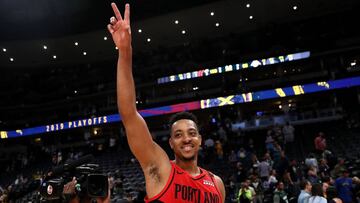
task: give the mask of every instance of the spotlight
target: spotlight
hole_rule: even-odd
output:
[[[80,44],[77,42],[75,42],[74,45],[77,46]]]
[[[87,56],[87,52],[83,52],[84,57],[86,54]]]
[[[186,31],[184,30],[182,30],[182,34],[186,34]]]
[[[10,58],[10,61],[13,62],[14,60],[14,58]]]
[[[214,12],[211,12],[210,15],[213,16],[214,16]]]
[[[138,32],[141,33],[142,33],[142,29],[138,29]]]
[[[103,39],[106,41],[108,38],[105,36]]]
[[[249,19],[253,19],[253,16],[249,16]]]
[[[179,21],[177,20],[175,20],[175,24],[179,24]]]
[[[216,27],[220,27],[218,26],[221,24],[217,23],[215,25]]]
[[[297,6],[293,6],[293,10],[297,10],[299,8]]]
[[[8,50],[5,48],[2,49],[4,53],[5,52]]]
[[[250,8],[250,4],[249,3],[245,5],[247,6],[245,7]]]
[[[55,55],[53,55],[53,59],[56,59],[58,57]]]
[[[43,45],[43,49],[46,50],[47,48],[47,46],[45,45]]]
[[[152,40],[149,38],[147,38],[147,42],[150,42]]]

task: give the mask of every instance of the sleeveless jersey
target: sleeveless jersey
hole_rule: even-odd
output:
[[[145,202],[148,203],[222,203],[222,197],[220,192],[216,185],[215,178],[213,174],[201,168],[200,169],[201,172],[198,176],[192,177],[189,173],[178,166],[175,163],[171,162],[172,170],[169,178],[166,185],[159,194],[149,199],[145,196]]]

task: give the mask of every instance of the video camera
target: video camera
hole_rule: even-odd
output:
[[[107,175],[102,174],[99,169],[99,165],[95,164],[88,164],[95,158],[91,155],[87,155],[76,160],[70,161],[60,166],[53,168],[49,174],[41,184],[40,189],[40,194],[43,200],[46,202],[48,201],[61,200],[65,199],[63,193],[64,185],[69,182],[75,177],[77,181],[75,188],[76,195],[81,198],[86,196],[91,198],[104,197],[108,196],[108,179]]]

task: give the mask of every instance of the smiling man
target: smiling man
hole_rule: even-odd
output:
[[[127,138],[130,148],[132,152],[138,160],[144,173],[147,193],[146,202],[169,202],[174,203],[187,202],[202,203],[204,202],[221,203],[225,201],[225,189],[222,180],[217,176],[201,168],[197,165],[198,161],[198,153],[202,139],[199,131],[196,117],[192,113],[183,112],[174,115],[171,120],[171,129],[169,143],[175,154],[175,160],[170,161],[168,156],[165,152],[158,144],[153,141],[146,123],[137,110],[136,106],[135,87],[132,72],[132,53],[130,19],[130,7],[127,3],[125,7],[124,17],[123,19],[115,3],[111,3],[115,16],[110,18],[110,23],[107,27],[112,36],[113,40],[119,51],[117,67],[117,99],[119,112],[126,130]]]

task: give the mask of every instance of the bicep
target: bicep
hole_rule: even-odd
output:
[[[123,121],[125,126],[128,143],[132,152],[139,162],[143,169],[150,165],[154,165],[169,164],[169,159],[167,155],[163,149],[153,141],[147,125],[145,121],[138,112],[136,114],[127,119]]]

